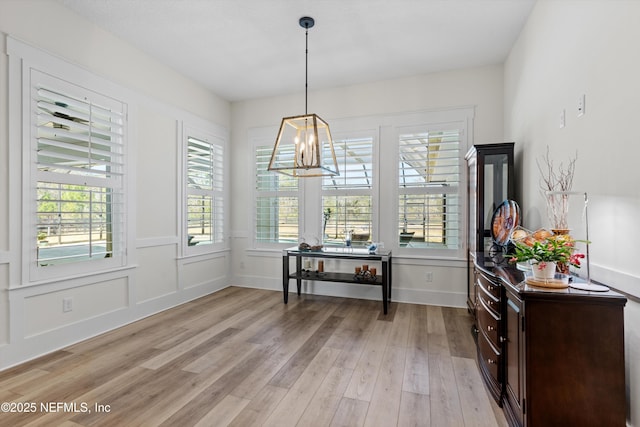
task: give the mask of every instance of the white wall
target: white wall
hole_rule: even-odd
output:
[[[640,296],[640,265],[637,261],[637,243],[640,239],[640,190],[640,171],[637,160],[640,153],[640,129],[638,125],[640,77],[640,1],[547,1],[538,2],[505,65],[505,138],[517,141],[519,163],[518,167],[519,191],[525,224],[529,229],[548,225],[543,200],[538,191],[538,172],[535,160],[545,154],[547,145],[557,162],[566,161],[578,151],[578,159],[573,189],[587,192],[589,196],[589,231],[592,274],[595,279]],[[640,304],[637,299],[629,301],[625,309],[626,363],[631,425],[640,425]],[[585,116],[577,117],[578,97],[586,94]],[[559,117],[562,109],[566,109],[566,127],[559,128]]]
[[[56,1],[0,1],[0,111],[0,369],[222,288],[228,284],[230,255],[227,250],[214,255],[179,258],[180,179],[179,152],[179,129],[182,122],[214,127],[228,133],[231,104],[66,9]],[[9,161],[10,147],[20,153],[21,139],[9,139],[8,82],[7,35],[81,67],[123,88],[128,95],[130,160],[133,201],[128,219],[133,234],[129,254],[132,268],[119,272],[80,277],[30,286],[21,274],[20,235],[10,231],[20,226],[22,212],[9,202],[17,200],[19,206],[22,171]],[[73,298],[74,310],[68,313],[62,313],[62,298]]]
[[[503,86],[502,65],[452,71],[312,92],[309,93],[309,111],[317,114],[329,122],[347,118],[388,115],[413,111],[440,110],[465,106],[475,107],[473,143],[502,142],[503,116],[502,102]],[[304,93],[232,103],[232,209],[233,284],[281,289],[281,253],[258,251],[251,247],[252,183],[252,155],[249,148],[248,135],[251,129],[272,126],[274,142],[281,117],[302,114],[304,106]],[[466,303],[466,261],[402,258],[394,254],[393,300],[464,307]],[[319,283],[306,291],[325,294],[379,299],[379,289],[343,284]],[[387,176],[381,178],[380,192],[382,203],[388,205],[394,191],[394,178]],[[394,144],[382,131],[380,145]],[[427,283],[425,279],[427,270],[433,273],[433,282]]]

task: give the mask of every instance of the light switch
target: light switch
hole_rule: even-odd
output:
[[[582,94],[579,98],[578,100],[577,117],[583,116],[585,113],[585,94]]]

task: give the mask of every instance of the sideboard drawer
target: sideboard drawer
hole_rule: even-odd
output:
[[[501,348],[499,341],[501,321],[500,320],[500,316],[497,316],[493,311],[486,307],[484,299],[480,299],[477,309],[478,328],[483,331],[488,338],[497,349]]]
[[[499,318],[501,312],[500,299],[487,292],[483,287],[479,287],[479,291],[477,297],[479,301],[479,305],[484,304],[485,308],[489,310],[493,313],[495,317]],[[477,309],[481,309],[478,306]]]
[[[482,330],[478,335],[478,341],[480,360],[486,369],[490,374],[493,380],[497,384],[501,383],[498,372],[502,362],[501,353],[493,347]]]
[[[478,285],[488,293],[498,299],[500,298],[500,291],[501,285],[497,284],[489,277],[480,271],[479,270],[477,276],[477,281]]]

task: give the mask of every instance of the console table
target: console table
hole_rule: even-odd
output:
[[[391,300],[392,280],[392,252],[379,250],[372,254],[365,249],[347,248],[324,248],[320,251],[304,251],[294,247],[283,250],[283,284],[284,304],[288,303],[289,279],[296,279],[297,289],[297,294],[301,296],[301,280],[307,280],[333,282],[352,283],[381,286],[382,292],[383,312],[387,315],[389,301]],[[377,262],[381,262],[381,274],[376,276],[374,280],[369,281],[357,280],[354,273],[328,272],[311,272],[303,271],[302,264],[302,258],[338,259],[343,260],[356,260],[366,264]],[[296,272],[290,273],[290,257],[296,257]]]

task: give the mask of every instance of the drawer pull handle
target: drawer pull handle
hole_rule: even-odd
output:
[[[491,359],[487,359],[487,363],[490,364],[496,364],[496,363],[495,361]]]
[[[494,304],[494,302],[492,301],[488,301],[488,304],[491,306],[495,305]]]
[[[490,285],[489,284],[488,289],[489,291],[493,291],[494,287]]]
[[[487,331],[489,331],[490,332],[495,330],[495,328],[494,327],[489,325],[488,327],[487,325]]]
[[[500,342],[503,343],[507,341],[507,338],[500,336],[499,339]]]

